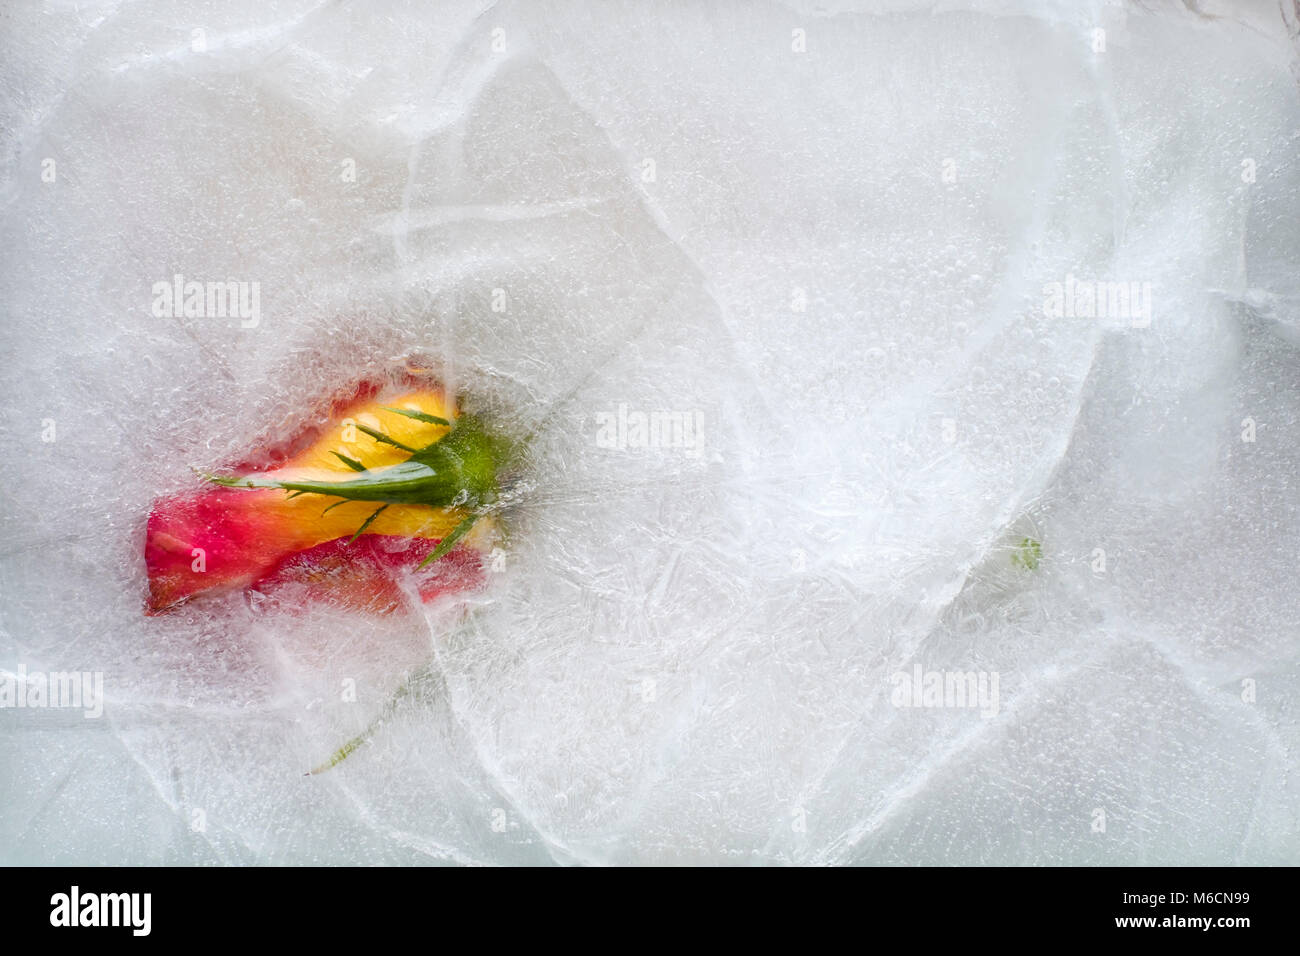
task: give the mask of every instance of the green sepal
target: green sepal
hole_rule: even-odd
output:
[[[479,518],[479,514],[471,514],[457,525],[448,535],[443,538],[435,549],[417,566],[416,570],[422,569],[427,565],[443,557],[456,543],[462,537],[469,531]]]
[[[400,442],[381,432],[362,423],[356,423],[355,427],[378,442],[384,444],[388,444],[410,453],[414,453],[418,450]]]
[[[379,516],[384,511],[390,506],[386,504],[380,507],[367,518],[358,529],[349,541],[349,545],[357,540],[365,531]]]
[[[445,419],[415,410],[410,410],[394,408],[384,406],[384,410],[426,423],[440,426],[451,427],[452,423]]]
[[[367,470],[366,466],[357,460],[335,451],[331,452],[344,463],[348,467],[354,471],[363,472]]]

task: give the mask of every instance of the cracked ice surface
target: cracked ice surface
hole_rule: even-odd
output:
[[[6,863],[464,862],[1300,863],[1297,739],[1300,372],[1300,117],[1293,3],[890,2],[873,5],[450,4],[428,12],[400,4],[159,2],[21,6],[7,12],[3,73],[4,490],[0,670],[104,672],[105,715],[0,709],[0,846]],[[537,435],[530,497],[513,518],[505,565],[463,620],[443,606],[383,619],[228,595],[143,617],[143,521],[153,497],[194,486],[189,466],[214,467],[288,433],[320,394],[410,354],[430,357],[446,379]],[[259,282],[261,321],[153,316],[151,285],[174,276]],[[1068,279],[1150,283],[1151,321],[1044,314],[1044,286]],[[699,449],[608,449],[596,441],[599,416],[620,408],[699,413]],[[998,675],[998,710],[895,707],[893,674],[914,669]],[[301,774],[378,714],[403,675],[432,657],[431,675],[367,746],[324,776]],[[1015,562],[1025,538],[1041,542],[1041,560]]]

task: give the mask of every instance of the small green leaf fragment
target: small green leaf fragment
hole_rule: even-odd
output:
[[[476,514],[472,514],[458,524],[416,568],[418,570],[439,559],[451,550],[458,540],[465,535],[480,517]]]
[[[1030,537],[1024,537],[1011,558],[1012,564],[1031,570],[1037,570],[1042,556],[1042,547],[1040,542]]]
[[[359,734],[342,745],[323,763],[309,771],[305,775],[314,775],[322,773],[336,766],[373,737],[386,721],[391,718],[401,704],[417,690],[431,674],[431,665],[426,665],[401,684],[386,703],[380,714]]]
[[[336,750],[326,762],[308,771],[306,775],[316,775],[328,770],[340,763],[369,739],[377,727],[373,725],[360,734],[348,741]]]
[[[384,406],[384,410],[426,423],[440,426],[451,427],[452,423],[445,419],[415,410],[402,409]]]
[[[356,499],[343,498],[338,501],[326,507],[321,513],[321,517],[323,517],[332,509]]]

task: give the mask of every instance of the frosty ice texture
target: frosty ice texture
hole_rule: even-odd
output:
[[[1300,195],[1296,48],[1277,4],[958,3],[890,2],[868,11],[791,4],[608,8],[582,3],[467,5],[416,21],[360,6],[152,3],[13,10],[4,42],[4,428],[0,668],[104,673],[104,718],[0,710],[0,852],[6,862],[472,862],[1293,863],[1300,859],[1296,750],[1300,407],[1295,382]],[[334,609],[231,599],[157,620],[141,617],[143,516],[151,499],[286,428],[320,387],[413,354],[522,431],[538,427],[534,490],[473,613],[366,620]],[[259,282],[259,318],[152,314],[152,285],[173,280]],[[997,673],[999,710],[893,705],[891,675]],[[433,659],[419,702],[329,776],[300,775],[379,712],[401,675]],[[1043,287],[1068,282],[1151,283],[1150,323],[1082,305],[1047,315]],[[699,415],[702,445],[597,442],[597,416]],[[1030,538],[1042,548],[1034,567],[1010,559]]]

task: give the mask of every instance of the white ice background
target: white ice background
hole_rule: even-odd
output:
[[[5,4],[2,31],[0,672],[102,671],[105,715],[0,709],[0,860],[9,863],[1300,863],[1297,685],[1300,680],[1300,17],[1292,0],[600,4],[143,1]],[[463,620],[441,605],[386,619],[231,594],[145,617],[144,522],[152,500],[291,431],[318,397],[414,354],[517,429],[538,428],[527,497],[512,517],[504,564]],[[261,320],[154,317],[151,286],[174,275],[259,282]],[[999,675],[999,712],[894,706],[891,675],[915,667]],[[1044,314],[1044,286],[1065,279],[1150,282],[1152,322]],[[597,415],[627,408],[700,414],[701,451],[599,447]],[[302,773],[378,715],[402,676],[431,658],[433,676],[343,765],[313,778]],[[1015,561],[1026,537],[1042,543],[1036,569]]]

